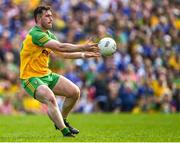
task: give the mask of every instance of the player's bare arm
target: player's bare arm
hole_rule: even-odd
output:
[[[99,50],[100,49],[96,46],[99,44],[95,43],[88,42],[84,44],[79,44],[75,45],[77,44],[64,43],[60,43],[59,41],[51,39],[52,40],[49,40],[45,45],[44,43],[44,47],[52,49],[53,51],[64,52],[83,52],[87,51],[94,52],[98,52]]]
[[[100,57],[100,53],[98,52],[91,52],[88,51],[84,52],[72,52],[74,53],[70,52],[71,53],[67,52],[54,52],[56,53],[52,52],[51,51],[51,55],[54,56],[54,55],[61,58],[68,59],[72,59],[87,58],[96,58]]]

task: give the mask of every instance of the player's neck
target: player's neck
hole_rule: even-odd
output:
[[[42,31],[47,32],[49,30],[45,28],[38,24],[35,25],[38,26]]]

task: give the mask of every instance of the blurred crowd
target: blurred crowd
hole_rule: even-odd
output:
[[[52,30],[61,42],[82,43],[91,37],[96,42],[105,37],[111,37],[115,39],[117,43],[117,52],[113,55],[109,57],[103,57],[95,59],[80,59],[74,60],[64,59],[60,59],[56,57],[51,57],[50,66],[53,71],[65,76],[79,86],[81,90],[81,97],[73,112],[81,112],[85,113],[98,112],[111,112],[154,113],[158,112],[169,113],[180,112],[180,16],[180,0],[84,0],[1,0],[0,3],[0,114],[40,113],[46,112],[47,108],[26,94],[26,92],[21,88],[19,80],[19,53],[22,41],[30,28],[34,25],[33,12],[34,8],[40,4],[44,4],[49,5],[53,9],[54,23]],[[61,109],[63,97],[57,97],[58,104]]]

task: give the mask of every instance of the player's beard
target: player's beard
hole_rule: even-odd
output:
[[[48,29],[47,30],[52,28],[52,24],[50,24],[42,22],[42,24],[41,24],[44,29]]]

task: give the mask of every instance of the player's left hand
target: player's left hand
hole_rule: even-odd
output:
[[[88,51],[95,52],[99,52],[98,43],[94,43],[93,41],[89,39],[90,40],[85,41],[87,42],[83,45],[83,51]]]
[[[88,51],[83,53],[84,54],[84,58],[93,58],[100,57],[100,53],[98,52],[91,52]]]

